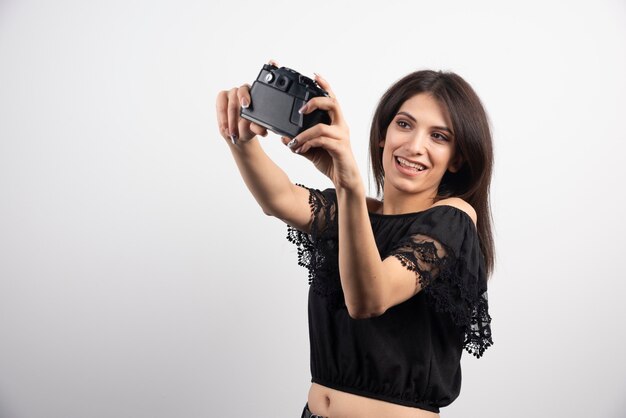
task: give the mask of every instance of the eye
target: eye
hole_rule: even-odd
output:
[[[402,128],[410,128],[411,126],[410,124],[403,120],[399,120],[395,123]]]
[[[435,131],[432,135],[435,139],[439,140],[448,141],[448,138],[444,135],[440,133],[436,132]]]

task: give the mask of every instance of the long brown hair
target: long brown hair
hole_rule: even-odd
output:
[[[447,171],[442,178],[437,194],[437,200],[452,196],[461,198],[473,206],[477,214],[477,230],[488,276],[492,273],[495,257],[489,194],[493,162],[493,146],[488,118],[480,99],[468,83],[455,73],[438,71],[424,70],[408,74],[391,86],[381,98],[374,115],[370,133],[370,157],[378,196],[381,197],[384,189],[384,172],[382,162],[383,149],[379,143],[386,138],[387,128],[404,102],[419,93],[427,93],[433,96],[449,113],[456,142],[455,155],[461,154],[463,162],[461,168],[455,173]]]

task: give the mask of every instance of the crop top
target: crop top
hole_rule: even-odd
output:
[[[298,264],[308,269],[309,283],[308,310],[311,381],[330,388],[370,398],[435,412],[454,401],[459,395],[461,383],[460,359],[464,348],[479,359],[492,342],[487,299],[487,284],[483,258],[475,225],[465,212],[452,206],[440,205],[420,212],[394,215],[369,214],[376,243],[382,259],[394,255],[407,268],[415,272],[422,289],[408,300],[390,308],[382,315],[365,319],[353,319],[348,313],[340,283],[338,253],[338,209],[335,189],[318,190],[299,185],[308,190],[312,217],[310,234],[288,226],[287,240],[297,245]]]

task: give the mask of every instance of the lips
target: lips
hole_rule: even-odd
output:
[[[423,171],[427,169],[427,166],[419,162],[411,160],[407,158],[395,156],[395,161],[397,165],[405,171],[414,173],[418,173]]]

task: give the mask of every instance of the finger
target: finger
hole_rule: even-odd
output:
[[[337,138],[340,130],[336,127],[320,123],[315,125],[299,134],[294,138],[286,143],[292,150],[296,150],[311,140],[319,137],[324,136],[332,138]]]
[[[311,153],[303,153],[298,149],[299,150],[292,149],[292,152],[296,153],[312,161],[313,161],[314,155]],[[286,137],[284,136],[280,138],[284,145],[288,145],[292,140],[292,138]]]
[[[324,90],[328,92],[331,97],[336,97],[334,93],[331,88],[331,87],[327,80],[323,78],[323,77],[316,73],[314,73],[315,75],[315,80]]]
[[[220,91],[217,97],[216,102],[216,111],[218,127],[221,133],[225,139],[228,139],[228,108],[228,91]]]
[[[259,135],[265,137],[268,135],[267,129],[264,127],[255,123],[251,123],[249,128],[250,130],[251,131],[257,135]]]
[[[243,137],[251,139],[250,137],[251,125],[251,121],[248,120],[240,117],[238,123],[238,132],[239,138],[243,138]]]
[[[281,135],[281,140],[284,145],[288,145],[292,140],[293,139],[288,137],[282,136]]]
[[[328,111],[331,118],[331,123],[333,124],[343,121],[343,114],[339,105],[338,101],[332,97],[327,97],[321,96],[319,97],[315,97],[309,100],[299,111],[303,114],[308,114],[312,112],[317,109],[325,110]]]
[[[245,84],[238,88],[237,93],[238,101],[241,107],[243,108],[247,108],[249,107],[251,103],[250,90],[250,86],[249,84]]]
[[[238,124],[240,116],[239,115],[240,103],[239,105],[237,94],[238,89],[234,88],[228,92],[228,133],[231,138],[235,143],[239,136]]]
[[[277,61],[276,61],[272,59],[271,58],[268,62],[269,65],[273,65],[277,67],[278,67],[278,65]]]
[[[323,136],[315,138],[308,141],[298,149],[294,150],[294,152],[301,155],[306,153],[313,148],[322,148],[330,152],[331,154],[338,149],[338,145],[337,141],[330,137]]]
[[[318,96],[311,99],[304,104],[301,109],[301,113],[306,114],[311,112],[316,109],[329,110],[327,111],[338,109],[340,108],[339,103],[336,98],[322,96]]]

